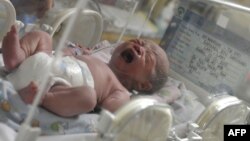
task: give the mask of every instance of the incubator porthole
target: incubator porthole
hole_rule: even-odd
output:
[[[116,113],[114,114],[114,118],[112,123],[107,127],[109,128],[105,130],[106,132],[104,136],[108,136],[112,138],[109,140],[116,141],[166,141],[168,134],[169,128],[171,127],[172,123],[172,116],[170,110],[168,106],[159,104],[155,101],[151,99],[141,98],[134,99],[134,100],[122,108]]]
[[[219,141],[223,140],[224,134],[224,125],[246,124],[247,124],[247,120],[249,112],[248,108],[247,107],[242,101],[235,99],[229,99],[225,98],[218,101],[216,101],[211,105],[206,110],[198,121],[198,126],[199,124],[201,130],[200,134],[202,137],[204,141],[209,141],[213,140],[214,141]],[[226,102],[226,99],[230,101]],[[223,108],[224,105],[228,105],[224,107]]]

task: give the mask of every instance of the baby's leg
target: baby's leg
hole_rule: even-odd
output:
[[[3,59],[5,66],[7,70],[12,70],[16,65],[20,63],[17,63],[25,59],[25,55],[23,50],[20,47],[19,38],[17,32],[17,28],[16,30],[15,26],[12,26],[10,32],[7,33],[3,40],[2,47]]]
[[[37,85],[33,82],[32,81],[29,85],[22,89],[18,91],[18,93],[22,99],[26,104],[31,104],[33,101],[38,91],[38,89]]]
[[[7,33],[3,40],[2,49],[4,63],[7,70],[11,70],[15,68],[24,60],[28,57],[36,53],[41,51],[44,52],[51,53],[52,49],[52,40],[50,36],[46,33],[41,31],[35,31],[27,33],[20,41],[18,35],[16,26],[12,26],[10,32]]]

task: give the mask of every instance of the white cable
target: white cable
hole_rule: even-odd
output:
[[[47,87],[47,83],[49,79],[49,73],[52,68],[53,67],[50,67],[48,73],[46,73],[42,82],[43,82],[41,86],[41,90],[39,90],[33,102],[26,118],[23,124],[19,130],[18,134],[21,134],[16,136],[16,141],[27,141],[25,137],[25,136],[29,136],[28,133],[29,133],[27,130],[31,129],[30,124],[35,113],[36,109],[40,102],[42,96],[46,89],[48,89]],[[70,18],[63,35],[56,49],[56,58],[54,59],[53,60],[51,65],[53,65],[56,61],[60,59],[62,55],[61,50],[62,50],[71,30],[76,21],[77,17],[82,10],[84,8],[85,8],[87,1],[85,0],[78,0],[77,4],[76,5],[76,11],[71,18]]]
[[[123,28],[123,29],[116,43],[122,42],[121,41],[124,35],[126,30],[127,30],[128,25],[132,18],[138,5],[139,1],[140,0],[136,1],[132,10],[130,14],[124,27]]]
[[[148,20],[149,22],[149,18],[150,18],[154,8],[156,5],[158,1],[159,0],[155,0],[152,6],[151,7],[151,8],[148,15],[147,16],[147,17],[143,23],[142,27],[141,27],[139,32],[137,36],[137,38],[140,38],[143,32],[145,25],[147,22]]]
[[[246,11],[244,12],[250,13],[250,8],[248,7],[237,4],[223,0],[207,0],[214,3],[220,4],[224,6],[230,7],[241,11]]]
[[[119,46],[122,42],[118,43],[114,43],[109,45],[109,46],[98,48],[94,50],[93,49],[91,54],[94,54],[99,52],[105,49],[111,48],[115,48]]]
[[[91,54],[94,54],[101,51],[105,49],[111,48],[115,47],[111,45],[107,47],[98,48],[100,49],[93,50]]]

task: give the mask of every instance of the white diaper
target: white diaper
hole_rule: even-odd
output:
[[[86,85],[91,87],[94,88],[94,81],[91,73],[86,63],[75,58],[71,56],[66,56],[61,59],[57,62],[52,65],[52,68],[50,73],[49,74],[49,87],[50,87],[57,83],[64,84],[70,86],[79,86]],[[32,80],[33,81],[39,86],[41,86],[45,74],[49,72],[49,68],[52,63],[53,57],[49,56],[48,54],[44,53],[41,52],[29,57],[24,61],[22,63],[19,67],[8,75],[7,76],[7,80],[11,82],[16,90],[19,90],[27,86],[28,86]]]

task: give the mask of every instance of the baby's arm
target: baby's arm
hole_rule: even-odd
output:
[[[130,96],[128,92],[126,91],[117,90],[104,100],[101,105],[102,107],[110,111],[110,112],[114,112],[116,111],[130,100]]]
[[[90,87],[86,86],[74,87],[70,87],[62,85],[57,85],[53,87],[52,87],[48,93],[45,96],[42,102],[42,106],[48,110],[58,115],[65,117],[69,117],[77,115],[88,112],[94,109],[96,105],[97,101],[96,93],[94,89]]]
[[[89,55],[91,54],[91,50],[89,48],[82,46],[81,45],[70,42],[67,42],[65,48],[64,46],[63,52],[65,56],[70,56],[85,55]]]

